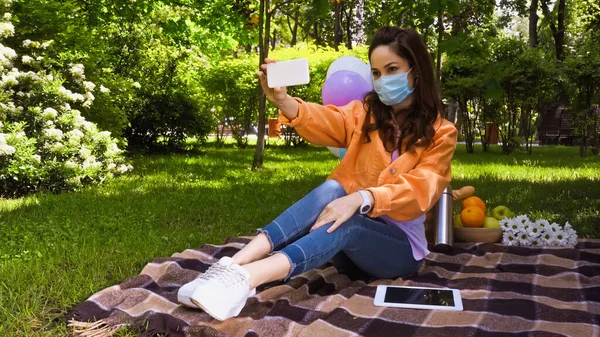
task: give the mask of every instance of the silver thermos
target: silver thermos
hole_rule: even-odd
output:
[[[443,253],[449,253],[452,251],[453,237],[453,206],[452,189],[449,185],[444,191],[437,204],[435,213],[436,215],[435,222],[436,220],[434,243],[434,250]]]

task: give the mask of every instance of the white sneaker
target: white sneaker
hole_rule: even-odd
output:
[[[212,264],[207,271],[200,275],[195,279],[189,282],[184,285],[178,290],[177,297],[178,302],[186,306],[194,308],[198,308],[199,307],[190,301],[190,297],[193,293],[197,286],[203,283],[221,273],[226,269],[232,264],[234,263],[232,258],[226,256],[221,258],[218,262]]]
[[[226,268],[219,269],[220,271],[206,276],[207,280],[198,284],[190,297],[190,301],[209,314],[213,317],[221,321],[239,315],[246,303],[247,298],[256,294],[256,289],[249,290],[249,286],[250,274],[242,267],[232,261]],[[223,262],[228,264],[228,261]]]

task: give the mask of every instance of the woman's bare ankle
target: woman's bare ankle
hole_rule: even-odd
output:
[[[267,237],[266,233],[260,233],[256,237],[233,256],[232,258],[234,262],[241,266],[245,265],[264,258],[268,256],[271,251],[271,244],[268,237]]]

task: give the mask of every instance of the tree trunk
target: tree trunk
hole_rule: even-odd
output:
[[[473,143],[474,139],[472,122],[468,114],[468,99],[461,98],[457,101],[460,108],[460,114],[462,117],[463,126],[463,130],[465,137],[465,142],[467,153],[474,153],[474,148]]]
[[[270,40],[271,44],[271,50],[274,50],[276,47],[276,37],[277,31],[275,28],[272,34],[272,36]]]
[[[320,37],[318,27],[318,23],[315,21],[313,24],[313,37],[315,40],[315,44],[318,46],[322,46],[323,44],[323,42]]]
[[[359,0],[358,2],[358,6],[356,16],[357,30],[356,41],[357,45],[363,44],[365,42],[364,35],[364,0]]]
[[[555,24],[548,6],[548,0],[541,0],[542,8],[544,15],[549,22],[550,28],[552,32],[555,44],[555,53],[557,60],[563,60],[564,42],[564,37],[565,29],[564,24],[565,0],[558,0],[558,7],[557,24]]]
[[[532,48],[536,48],[538,44],[537,31],[538,17],[537,13],[538,5],[538,0],[531,0],[530,8],[529,23],[529,47]]]
[[[440,9],[438,11],[438,28],[437,48],[436,69],[436,77],[438,81],[438,84],[441,84],[441,59],[442,55],[440,45],[442,41],[443,37],[444,28],[443,19],[443,12],[441,7],[440,5]]]
[[[558,60],[564,60],[564,46],[565,24],[564,22],[565,18],[565,10],[566,0],[559,0],[558,16],[557,21],[558,19],[558,34],[555,40],[556,44],[556,54]]]
[[[458,124],[457,117],[457,112],[458,104],[455,99],[451,98],[450,99],[447,110],[447,117],[446,117],[449,121],[453,123]]]
[[[266,118],[266,96],[260,85],[260,79],[258,83],[259,99],[259,108],[258,129],[256,149],[252,169],[255,170],[262,167],[264,150],[264,142]],[[260,0],[259,49],[259,66],[264,63],[264,59],[268,57],[269,48],[270,16],[270,0]]]
[[[346,2],[344,7],[347,7],[347,13],[345,10],[344,13],[346,17],[346,41],[347,47],[350,51],[353,47],[352,40],[351,26],[352,16],[352,9],[349,5],[348,7],[348,2]]]
[[[342,34],[341,11],[341,7],[342,5],[341,3],[336,1],[334,5],[334,17],[335,21],[334,26],[334,47],[337,52],[339,48],[339,46],[342,42],[343,37]]]
[[[298,22],[299,11],[296,9],[293,18],[294,24],[292,27],[290,20],[290,16],[286,15],[288,26],[292,35],[291,41],[289,45],[294,46],[297,44],[297,40]]]

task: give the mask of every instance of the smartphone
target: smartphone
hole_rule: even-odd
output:
[[[267,64],[267,71],[266,69],[268,86],[270,88],[308,84],[310,80],[308,62],[307,58],[296,59]]]
[[[377,288],[374,303],[375,306],[380,306],[404,308],[423,309],[431,309],[459,311],[463,310],[462,300],[458,289],[399,286],[398,286],[380,285]]]

